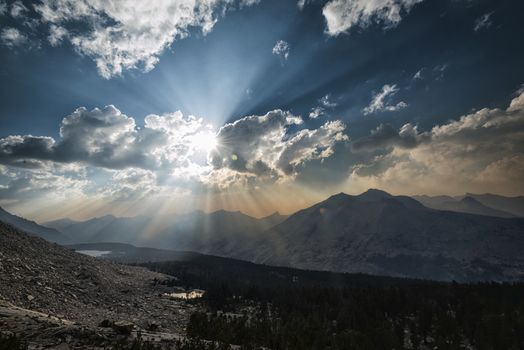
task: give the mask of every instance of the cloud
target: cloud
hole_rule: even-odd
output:
[[[7,3],[4,1],[0,1],[0,16],[2,16],[6,14],[7,12]]]
[[[417,71],[414,75],[412,79],[415,80],[419,80],[423,78],[423,74],[424,68],[421,68],[421,69]]]
[[[28,38],[18,30],[19,29],[8,27],[10,28],[5,28],[1,30],[0,34],[0,38],[3,44],[8,47],[12,48],[20,46],[24,44],[28,41]]]
[[[299,10],[303,10],[304,7],[312,1],[313,0],[298,0],[297,2],[297,6]]]
[[[241,0],[240,3],[240,5],[241,7],[246,6],[252,6],[260,3],[261,0]]]
[[[67,163],[78,162],[89,165],[111,169],[121,169],[131,167],[147,169],[157,169],[167,166],[174,166],[188,162],[188,157],[198,151],[198,146],[192,140],[201,133],[211,133],[208,127],[204,126],[202,120],[191,116],[186,118],[179,112],[163,115],[150,115],[145,118],[145,127],[141,129],[137,128],[134,119],[123,114],[115,107],[111,105],[101,109],[96,108],[90,111],[83,107],[78,108],[70,115],[64,118],[60,126],[60,140],[55,140],[50,137],[29,135],[21,136],[10,136],[0,139],[0,163],[15,166],[25,167],[28,162],[36,167],[44,165],[40,162],[49,162]]]
[[[187,37],[193,28],[199,28],[204,35],[210,32],[220,16],[229,8],[235,5],[233,0],[186,0],[172,1],[164,0],[149,2],[138,0],[125,1],[115,0],[42,0],[42,3],[35,5],[35,10],[40,14],[42,22],[48,24],[50,28],[49,40],[52,45],[58,45],[62,39],[67,39],[79,53],[93,59],[101,76],[108,78],[120,75],[126,70],[137,69],[148,71],[154,68],[164,50],[177,40]],[[259,1],[249,0],[238,1],[240,7],[255,4]],[[79,32],[79,26],[87,29]]]
[[[312,108],[310,113],[309,114],[309,118],[314,119],[315,119],[326,113],[326,109],[331,109],[336,107],[337,103],[331,100],[331,98],[330,94],[326,94],[326,95],[319,99],[318,102],[322,105]]]
[[[439,81],[443,79],[446,71],[449,67],[449,64],[446,63],[437,65],[432,68],[428,68],[424,67],[420,69],[413,75],[412,80],[413,81],[434,80]]]
[[[371,101],[369,105],[362,110],[365,116],[373,113],[387,111],[387,112],[398,111],[407,107],[407,103],[401,101],[395,104],[391,104],[391,98],[396,95],[399,90],[395,84],[393,85],[386,84],[382,88],[380,92],[374,94]]]
[[[0,169],[6,173],[0,175],[0,199],[52,195],[53,191],[68,192],[54,183],[45,184],[45,179],[71,185],[81,196],[126,200],[178,193],[221,190],[231,187],[252,186],[294,179],[310,161],[328,158],[334,153],[334,146],[349,139],[344,133],[345,125],[339,121],[332,121],[314,129],[302,129],[303,119],[279,109],[260,116],[248,116],[223,126],[217,132],[200,118],[184,115],[179,111],[162,115],[149,115],[144,118],[144,127],[137,127],[135,119],[124,114],[114,106],[110,105],[100,109],[96,108],[91,110],[81,107],[63,119],[60,125],[59,137],[24,135],[11,135],[0,139]]]
[[[487,29],[488,28],[492,25],[491,17],[493,14],[493,12],[489,12],[491,13],[487,13],[481,16],[475,21],[474,28],[473,28],[475,32],[485,28]]]
[[[318,101],[323,105],[323,106],[329,108],[333,108],[337,106],[337,103],[330,100],[331,98],[332,97],[328,94],[324,96]]]
[[[407,14],[413,6],[424,0],[375,0],[371,1],[365,0],[331,0],[323,7],[323,12],[327,25],[327,33],[331,36],[336,36],[342,33],[347,33],[352,27],[356,26],[364,28],[368,26],[372,23],[382,23],[386,29],[396,26],[401,20],[403,14]]]
[[[407,123],[401,127],[397,132],[390,124],[380,124],[376,129],[372,130],[369,136],[358,139],[352,144],[353,150],[373,150],[381,148],[397,147],[404,148],[413,148],[417,146],[429,137],[425,134],[419,134],[417,127],[409,123]]]
[[[15,202],[34,199],[39,197],[46,196],[49,198],[69,198],[82,195],[88,183],[82,175],[78,175],[72,176],[66,172],[66,168],[54,168],[52,172],[41,169],[28,171],[27,169],[13,169],[0,165],[0,183],[0,201],[7,202]]]
[[[309,118],[314,119],[318,118],[319,117],[324,114],[324,108],[320,107],[314,107],[316,108],[312,108],[310,113],[309,114]]]
[[[219,131],[217,135],[219,147],[211,156],[211,164],[218,170],[224,168],[249,175],[253,175],[273,181],[284,178],[294,177],[306,163],[312,160],[327,158],[333,154],[333,147],[340,142],[346,142],[349,138],[344,134],[345,126],[341,121],[328,122],[316,129],[304,129],[294,132],[290,132],[291,127],[301,125],[303,122],[301,118],[281,110],[274,110],[262,116],[249,116],[223,126]]]
[[[20,18],[25,16],[25,15],[28,11],[27,7],[20,1],[19,0],[12,3],[11,7],[10,14],[13,18]]]
[[[51,25],[49,29],[49,33],[48,40],[52,47],[53,46],[59,46],[65,38],[67,38],[69,33],[66,29],[60,26],[55,25]]]
[[[288,43],[286,41],[280,40],[279,39],[275,45],[272,50],[272,53],[277,56],[283,60],[287,60],[289,56],[290,51],[290,47]]]
[[[420,132],[410,124],[406,124],[397,132],[391,126],[381,125],[367,137],[354,141],[352,149],[358,153],[367,152],[372,156],[367,161],[363,161],[352,168],[350,177],[353,184],[359,183],[365,186],[378,186],[392,191],[418,193],[431,192],[435,194],[444,193],[484,192],[488,189],[494,192],[510,194],[524,193],[524,186],[521,180],[524,176],[524,168],[520,165],[524,157],[524,93],[519,93],[506,109],[493,109],[485,108],[445,124],[436,126],[426,132]]]

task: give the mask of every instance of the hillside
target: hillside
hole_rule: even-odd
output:
[[[19,329],[30,341],[58,343],[67,338],[91,342],[91,336],[98,335],[95,342],[108,344],[118,338],[105,333],[111,331],[99,326],[104,321],[108,326],[115,322],[130,325],[129,329],[146,330],[154,323],[156,329],[168,334],[182,334],[193,306],[161,296],[166,292],[172,292],[172,288],[164,286],[159,282],[170,280],[169,276],[149,271],[143,268],[123,266],[89,257],[36,237],[29,236],[0,221],[0,311],[12,321],[3,323],[0,328],[4,331],[11,329]],[[32,334],[30,325],[24,326],[24,322],[30,322],[34,315],[54,321],[50,323],[38,322],[39,331]],[[57,327],[57,323],[62,329],[58,328],[46,330],[45,327]],[[78,333],[81,326],[84,333]],[[83,334],[90,339],[83,339]]]
[[[358,196],[352,196],[341,193],[311,207],[297,212],[282,223],[267,231],[262,238],[242,251],[243,258],[256,262],[310,269],[316,269],[345,272],[355,272],[445,280],[467,281],[472,280],[518,280],[524,278],[524,260],[521,253],[524,248],[524,218],[507,219],[429,209],[409,197],[393,196],[379,190],[370,190]]]
[[[466,196],[473,198],[478,201],[487,206],[508,212],[516,216],[524,217],[524,196],[507,197],[493,194],[477,194],[467,193]]]
[[[71,242],[77,243],[100,242],[112,242],[135,243],[142,239],[151,221],[149,217],[142,216],[132,217],[116,217],[112,215],[105,215],[105,216],[93,218],[85,221],[75,221],[68,219],[62,219],[44,223],[45,226],[53,228],[71,237]]]
[[[59,243],[67,243],[71,241],[66,235],[52,228],[42,226],[33,221],[28,220],[18,216],[12,214],[8,212],[2,208],[0,208],[0,221],[8,224],[16,228],[21,231],[43,238],[48,241]]]
[[[509,212],[497,209],[497,206],[493,207],[484,204],[471,196],[467,195],[460,199],[443,196],[432,197],[424,196],[415,196],[414,198],[416,199],[426,206],[434,209],[452,211],[480,215],[507,218],[520,216]]]
[[[245,244],[262,232],[285,220],[287,216],[276,213],[260,219],[254,218],[238,211],[234,212],[221,210],[210,213],[197,211],[171,218],[164,218],[157,220],[146,216],[128,217],[117,217],[110,215],[95,218],[82,222],[63,219],[45,223],[46,226],[55,228],[71,237],[73,243],[88,243],[117,242],[152,247],[191,251],[209,254],[227,256],[234,256],[237,244]]]

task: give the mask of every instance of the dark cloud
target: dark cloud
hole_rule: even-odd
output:
[[[242,118],[232,123],[224,125],[217,134],[218,148],[211,156],[211,163],[217,169],[223,168],[267,177],[276,178],[296,175],[300,167],[312,160],[330,157],[333,153],[333,148],[336,143],[345,142],[349,139],[344,133],[345,125],[339,121],[328,122],[316,129],[303,129],[293,133],[290,128],[304,123],[301,118],[281,110],[274,110],[262,116],[251,116]]]
[[[430,136],[427,134],[420,134],[414,126],[408,123],[403,126],[398,130],[389,124],[381,124],[375,129],[371,131],[370,135],[356,140],[352,145],[353,149],[357,151],[362,150],[372,150],[397,146],[403,148],[413,148],[417,146],[422,142],[429,140]]]

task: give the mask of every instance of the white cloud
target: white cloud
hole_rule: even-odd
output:
[[[401,101],[395,104],[391,104],[391,98],[396,95],[399,90],[395,84],[392,85],[386,84],[382,87],[381,91],[374,94],[371,101],[369,105],[363,109],[363,113],[366,115],[378,112],[387,111],[389,112],[396,111],[406,108],[408,106],[406,102]]]
[[[289,131],[291,126],[301,125],[303,122],[301,118],[280,110],[274,110],[262,116],[253,116],[245,117],[222,127],[217,134],[219,146],[210,159],[216,170],[224,168],[249,175],[255,175],[262,179],[273,181],[284,178],[294,177],[306,163],[312,160],[325,158],[331,156],[336,143],[348,141],[348,137],[344,133],[345,125],[339,121],[328,122],[317,129],[303,129],[293,133]]]
[[[302,118],[280,110],[273,111],[261,116],[249,116],[223,126],[216,132],[200,118],[185,116],[180,111],[162,115],[147,115],[144,120],[144,128],[137,127],[135,119],[124,114],[113,105],[100,109],[79,108],[62,120],[58,139],[46,136],[12,135],[0,139],[0,169],[7,169],[13,175],[9,178],[0,174],[0,199],[37,196],[61,189],[52,184],[45,186],[45,179],[71,185],[86,196],[128,200],[149,196],[194,190],[223,189],[232,186],[252,185],[294,178],[310,160],[329,158],[333,153],[335,144],[349,140],[343,132],[345,127],[340,121],[329,122],[315,129],[299,129],[303,122]]]
[[[27,7],[19,0],[12,3],[11,7],[10,14],[13,18],[20,18],[25,16],[25,15],[28,11]]]
[[[101,75],[106,78],[121,75],[125,69],[138,69],[148,71],[154,68],[164,50],[176,40],[187,37],[191,28],[199,28],[203,34],[209,33],[218,19],[234,2],[230,0],[180,0],[176,1],[164,0],[149,2],[138,0],[42,0],[41,4],[35,5],[35,9],[41,16],[43,22],[49,24],[51,28],[50,43],[57,46],[61,39],[67,38],[79,53],[88,56],[94,60]],[[253,5],[259,1],[245,0],[238,3],[242,6]],[[74,28],[79,22],[89,30],[80,32]]]
[[[52,47],[53,46],[57,46],[61,44],[64,39],[68,36],[68,31],[64,28],[53,24],[53,25],[50,26],[48,40]]]
[[[260,3],[261,0],[241,0],[240,2],[240,6],[252,6]]]
[[[28,38],[18,30],[19,29],[8,27],[10,28],[5,28],[1,30],[0,34],[0,38],[2,42],[5,46],[13,48],[22,45],[28,41]]]
[[[204,125],[202,120],[192,116],[184,117],[181,112],[162,115],[150,115],[145,118],[145,127],[141,129],[137,128],[134,119],[123,114],[115,107],[111,105],[101,109],[96,108],[90,111],[83,107],[77,109],[70,115],[64,118],[60,126],[60,139],[56,140],[50,137],[26,135],[22,136],[9,136],[0,140],[0,163],[27,168],[27,162],[35,167],[42,166],[42,162],[77,163],[111,169],[122,169],[132,167],[146,169],[159,169],[187,165],[191,156],[204,151],[202,146],[193,141],[201,139],[203,134],[213,137],[213,133],[208,126]]]
[[[413,193],[449,193],[480,192],[490,191],[509,194],[524,193],[524,168],[522,164],[524,155],[524,92],[514,97],[507,109],[491,109],[485,108],[445,124],[437,126],[426,132],[421,133],[408,123],[397,132],[390,126],[383,125],[372,132],[370,136],[354,142],[353,149],[357,152],[368,152],[372,158],[355,166],[352,171],[351,180],[353,184],[360,183],[365,187],[374,186],[405,193],[406,188]]]
[[[314,107],[316,108],[312,108],[311,112],[309,114],[309,118],[314,119],[315,119],[319,117],[324,114],[324,108],[320,107]]]
[[[306,5],[312,1],[313,0],[298,0],[297,5],[297,6],[299,10],[303,10],[303,9]]]
[[[347,33],[353,26],[365,27],[371,24],[372,22],[383,23],[386,28],[394,27],[400,22],[404,13],[408,13],[414,5],[424,0],[331,0],[323,7],[323,14],[326,20],[327,26],[327,33],[332,36],[336,36],[342,33]]]
[[[4,1],[0,1],[0,16],[2,16],[6,14],[7,12],[7,3]]]
[[[327,95],[323,96],[319,101],[323,106],[329,108],[333,108],[337,106],[337,103],[331,100],[331,97],[328,93]]]
[[[481,16],[475,21],[474,30],[476,32],[484,28],[489,28],[492,24],[491,17],[493,13],[494,12],[489,12],[491,13],[487,13]]]
[[[77,171],[73,177],[67,169],[68,168],[59,167],[44,169],[31,170],[15,168],[10,168],[0,165],[0,172],[2,179],[0,186],[0,202],[18,201],[22,201],[45,196],[49,198],[60,199],[71,198],[77,196],[81,196],[87,187],[88,183],[82,175],[81,171]]]
[[[414,75],[412,79],[415,80],[419,80],[423,78],[423,70],[425,69],[421,68],[423,69],[418,70]]]
[[[337,103],[331,100],[331,98],[330,94],[325,94],[322,98],[318,99],[318,101],[321,105],[322,106],[317,106],[311,109],[310,113],[309,114],[309,118],[314,119],[315,119],[326,113],[326,109],[331,109],[336,107]]]
[[[289,44],[285,41],[281,40],[279,40],[275,45],[272,50],[272,53],[280,58],[284,60],[287,60],[289,56],[290,52],[290,48]]]

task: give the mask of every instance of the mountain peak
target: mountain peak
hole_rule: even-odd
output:
[[[479,201],[470,196],[465,196],[460,202],[467,204],[482,204]]]
[[[268,219],[276,217],[278,217],[282,216],[279,211],[276,211],[271,214],[261,218],[262,219]]]
[[[329,197],[328,199],[335,198],[342,198],[349,197],[351,196],[343,192],[341,192],[336,194],[335,194]]]
[[[384,191],[377,189],[368,189],[367,191],[357,196],[355,196],[359,199],[369,201],[375,201],[393,197],[392,196],[392,195]]]

